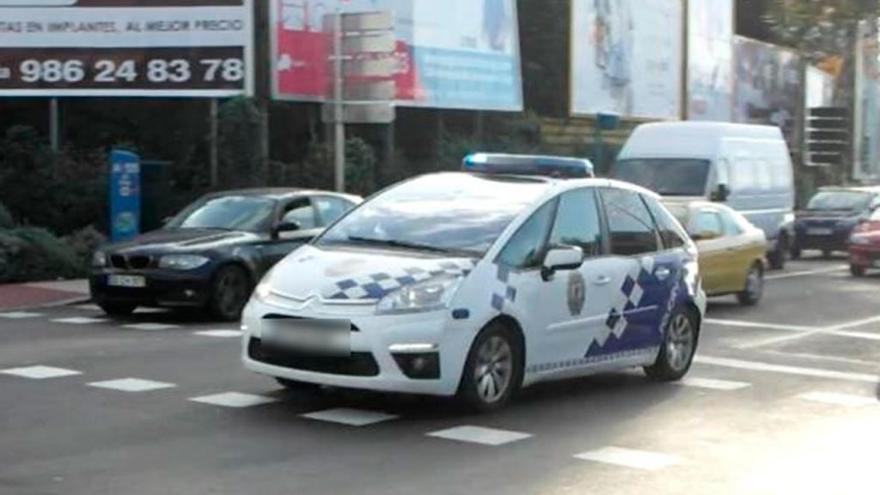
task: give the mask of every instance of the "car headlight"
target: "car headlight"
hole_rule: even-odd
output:
[[[463,276],[450,276],[439,277],[415,284],[405,286],[381,299],[376,310],[377,314],[417,312],[423,312],[447,308],[461,283]]]
[[[178,255],[166,255],[161,257],[159,261],[159,268],[184,271],[198,268],[208,263],[210,259],[204,256],[198,255],[193,255],[182,254]]]
[[[107,266],[107,256],[105,252],[101,251],[94,251],[92,258],[92,266],[98,268]]]

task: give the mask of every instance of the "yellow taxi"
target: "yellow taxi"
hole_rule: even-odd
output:
[[[764,232],[752,224],[741,214],[722,204],[700,201],[690,202],[667,202],[668,208],[680,221],[696,244],[699,252],[699,264],[703,282],[703,288],[708,296],[736,295],[741,304],[750,306],[758,303],[763,295],[765,263],[765,255],[767,248],[767,241]]]

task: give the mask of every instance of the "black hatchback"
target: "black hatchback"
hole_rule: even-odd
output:
[[[203,308],[216,318],[230,321],[238,318],[255,285],[272,266],[297,247],[308,242],[326,227],[363,200],[359,197],[321,191],[286,189],[252,189],[209,194],[186,208],[167,222],[162,229],[144,234],[129,241],[105,246],[94,253],[90,281],[91,297],[108,315],[119,316],[130,314],[138,307]]]
[[[791,248],[792,258],[798,258],[803,250],[820,250],[826,258],[836,251],[846,251],[851,233],[858,224],[868,219],[871,213],[880,206],[880,187],[830,187],[820,189],[809,201],[805,210],[798,213],[795,224],[795,239]]]

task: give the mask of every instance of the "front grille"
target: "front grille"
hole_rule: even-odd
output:
[[[149,267],[151,260],[149,256],[138,255],[129,257],[128,262],[131,268],[136,269],[144,269]]]
[[[115,268],[122,269],[127,269],[128,267],[125,256],[121,255],[115,254],[110,256],[110,261],[111,265]]]
[[[377,376],[379,372],[378,365],[370,352],[359,352],[353,353],[348,357],[306,356],[281,349],[263,345],[261,340],[253,337],[248,343],[248,354],[251,359],[271,365],[299,370],[330,374],[350,376]]]

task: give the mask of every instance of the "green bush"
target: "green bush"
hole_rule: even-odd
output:
[[[0,205],[0,229],[12,229],[15,225],[13,218],[11,214],[1,202]]]
[[[83,269],[90,267],[92,255],[97,248],[103,245],[107,242],[107,238],[93,226],[90,225],[71,234],[62,239],[72,251]]]
[[[18,228],[0,231],[0,283],[17,282],[63,278],[73,278],[84,276],[87,270],[70,247],[45,229],[28,227]]]
[[[376,155],[372,147],[364,140],[360,138],[354,137],[346,140],[345,155],[346,153],[346,168],[345,172],[347,192],[364,196],[368,196],[374,192],[376,188],[376,174],[377,160]]]

